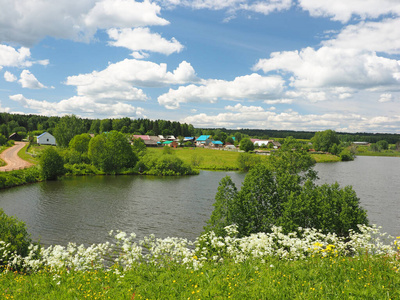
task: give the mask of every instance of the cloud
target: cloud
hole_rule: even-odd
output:
[[[159,104],[164,106],[169,109],[175,109],[179,107],[181,103],[196,102],[213,103],[221,99],[226,100],[240,100],[244,99],[257,100],[261,100],[277,98],[283,91],[284,80],[277,76],[272,76],[264,77],[258,74],[254,73],[253,74],[235,78],[233,81],[218,80],[214,79],[203,81],[203,85],[198,86],[193,84],[186,86],[182,86],[175,90],[171,89],[166,93],[158,97]]]
[[[66,84],[76,86],[78,96],[84,96],[89,97],[98,101],[108,101],[111,99],[115,99],[123,101],[146,101],[147,97],[142,90],[133,86],[150,87],[162,87],[171,84],[184,84],[198,81],[194,70],[190,63],[184,61],[172,72],[167,72],[167,64],[158,64],[151,62],[132,59],[127,59],[114,64],[110,64],[107,68],[99,72],[95,71],[91,73],[67,77]]]
[[[21,86],[24,88],[34,89],[38,89],[47,88],[43,84],[39,82],[35,76],[28,70],[23,70],[20,75],[20,80],[17,81],[21,84]]]
[[[246,106],[237,103],[234,107],[230,106],[225,107],[228,112],[221,113],[214,115],[210,115],[203,113],[186,117],[180,121],[192,124],[196,127],[209,128],[223,127],[226,128],[264,128],[282,130],[289,130],[318,131],[328,129],[345,132],[359,132],[368,128],[370,132],[391,132],[400,130],[400,115],[391,117],[381,116],[373,116],[369,117],[358,114],[348,113],[301,114],[292,110],[281,112],[266,110],[260,107]]]
[[[172,7],[179,6],[189,7],[193,9],[225,10],[229,13],[233,14],[237,11],[249,11],[263,14],[267,15],[272,12],[277,11],[288,10],[292,6],[293,2],[292,0],[268,0],[260,1],[238,0],[170,0],[157,0],[160,4],[170,8]],[[229,21],[232,17],[228,17],[225,21]]]
[[[118,47],[124,47],[133,51],[134,51],[134,58],[143,58],[136,55],[140,51],[148,51],[161,53],[167,55],[169,55],[175,52],[179,53],[184,47],[174,38],[169,41],[161,37],[161,35],[150,32],[149,28],[143,28],[139,27],[134,29],[127,28],[121,29],[109,29],[108,32],[109,37],[115,41],[108,42],[110,45]]]
[[[361,22],[357,24],[347,26],[333,39],[323,42],[323,45],[337,48],[348,49],[354,49],[365,50],[373,52],[384,52],[390,54],[400,54],[400,18],[390,18],[392,19],[387,19],[377,22]]]
[[[1,44],[0,45],[0,66],[7,67],[28,67],[32,66],[33,63],[29,60],[31,55],[30,51],[27,47],[22,47],[17,50],[13,47]]]
[[[308,47],[299,51],[274,52],[269,59],[260,59],[253,68],[255,70],[261,70],[267,73],[271,71],[280,70],[294,75],[290,80],[290,85],[299,88],[343,87],[356,88],[369,88],[382,86],[397,85],[399,84],[400,65],[399,61],[378,56],[373,52],[366,51],[355,49],[345,49],[329,47],[324,46],[317,50]]]
[[[86,26],[96,28],[100,28],[105,29],[115,27],[133,27],[153,25],[169,25],[168,21],[158,16],[160,12],[161,8],[154,3],[152,3],[148,0],[144,0],[143,2],[139,2],[128,0],[104,0],[96,3],[94,7],[87,14],[84,21]]]
[[[392,102],[393,100],[393,95],[388,93],[384,93],[386,94],[381,94],[379,100],[377,101],[383,103],[388,102]]]
[[[395,0],[350,0],[352,1],[344,0],[327,1],[315,0],[299,0],[299,6],[303,9],[309,12],[311,16],[318,17],[331,17],[332,20],[343,22],[348,22],[353,16],[357,16],[363,19],[370,18],[378,18],[379,16],[391,14],[396,15],[400,15],[400,3]]]
[[[98,29],[105,29],[117,27],[129,27],[159,25],[168,25],[168,21],[158,16],[161,9],[158,5],[147,0],[140,2],[129,0],[82,0],[78,1],[62,0],[52,1],[46,0],[42,1],[20,0],[16,1],[0,0],[0,41],[15,43],[27,46],[31,46],[47,36],[58,38],[87,41],[92,38]]]
[[[3,107],[1,101],[0,102],[0,112],[10,112],[10,108],[8,107]]]
[[[86,117],[102,117],[100,116],[109,117],[144,117],[144,109],[120,102],[117,101],[113,103],[98,103],[87,97],[81,97],[77,96],[58,102],[41,101],[32,99],[28,99],[21,94],[16,94],[9,97],[12,100],[17,102],[24,107],[37,111],[41,114],[52,116],[57,115],[71,114],[71,113]]]
[[[17,79],[17,77],[13,74],[8,71],[7,70],[4,74],[4,77],[7,82],[15,82]]]

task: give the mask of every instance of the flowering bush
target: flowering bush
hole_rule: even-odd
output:
[[[369,227],[364,225],[360,225],[360,234],[350,230],[348,238],[339,237],[334,234],[324,234],[314,229],[299,229],[301,236],[297,233],[283,234],[281,227],[273,227],[272,233],[259,233],[237,239],[237,227],[233,225],[225,228],[227,234],[223,237],[215,235],[212,231],[202,235],[193,242],[180,238],[171,238],[159,239],[152,235],[135,243],[136,235],[118,231],[114,236],[116,243],[108,242],[87,247],[71,243],[66,247],[57,245],[39,249],[37,245],[30,245],[26,256],[22,256],[17,251],[11,253],[6,242],[0,240],[0,258],[9,269],[23,268],[28,271],[36,271],[43,268],[57,270],[64,268],[78,270],[93,270],[105,268],[112,265],[121,267],[125,270],[133,269],[137,264],[147,263],[157,265],[161,267],[166,266],[171,262],[183,264],[188,268],[196,270],[202,267],[205,261],[219,263],[228,259],[237,263],[256,260],[266,264],[269,258],[278,258],[284,260],[300,260],[317,256],[361,256],[366,254],[394,256],[399,255],[400,249],[396,239],[392,244],[383,243],[391,236],[380,232],[376,226]],[[35,254],[40,251],[39,257]]]

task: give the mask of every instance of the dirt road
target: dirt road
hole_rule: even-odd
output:
[[[32,166],[32,164],[22,159],[17,155],[20,149],[21,149],[28,143],[24,142],[15,142],[14,146],[5,150],[0,154],[0,158],[5,161],[7,165],[2,167],[0,167],[0,171],[8,171],[26,168],[30,166]]]

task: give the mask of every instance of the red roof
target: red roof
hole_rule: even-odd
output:
[[[136,139],[141,138],[143,140],[150,140],[150,136],[148,135],[133,135],[133,138]]]

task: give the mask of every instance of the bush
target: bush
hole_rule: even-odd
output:
[[[193,170],[190,166],[186,164],[179,158],[174,155],[168,154],[164,154],[158,158],[149,155],[145,155],[139,162],[135,168],[141,173],[151,175],[164,176],[191,175],[198,174],[198,171]]]
[[[244,171],[248,171],[253,167],[261,163],[261,158],[255,154],[245,153],[240,153],[238,159],[238,165],[240,170]]]
[[[8,261],[11,257],[14,252],[23,257],[27,256],[29,251],[29,247],[32,242],[31,238],[26,229],[25,223],[11,216],[6,215],[0,207],[0,241],[2,241],[6,244],[0,245],[0,259],[0,266],[6,265]]]
[[[345,150],[342,151],[339,156],[340,156],[342,162],[343,161],[353,161],[354,159],[354,154],[351,153],[350,150],[345,149]]]
[[[44,180],[56,180],[58,176],[64,175],[65,173],[64,164],[63,159],[53,147],[47,147],[42,153],[40,158],[41,174]]]

